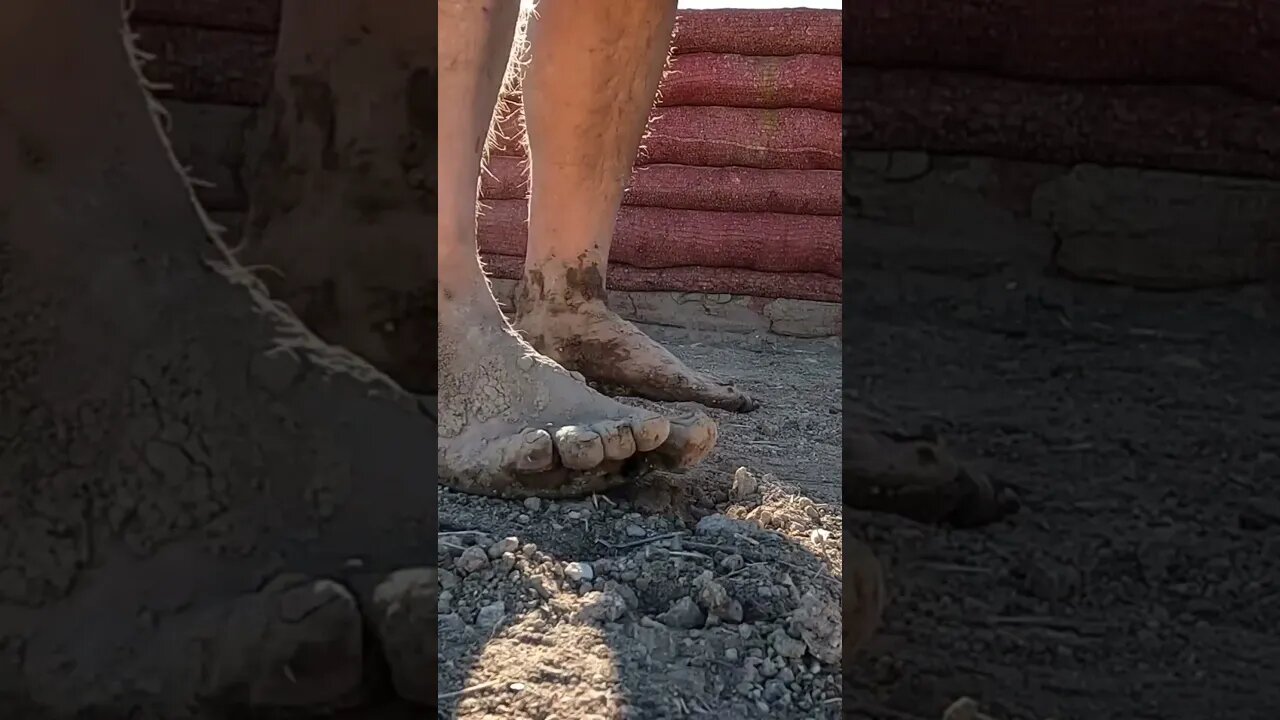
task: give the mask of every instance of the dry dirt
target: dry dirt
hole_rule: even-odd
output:
[[[889,720],[936,719],[957,696],[972,696],[995,720],[1274,719],[1280,695],[1280,458],[1280,304],[1264,287],[1195,294],[1156,294],[1045,279],[1028,285],[996,277],[969,279],[865,273],[846,297],[845,380],[851,400],[909,426],[932,425],[960,455],[1017,487],[1023,509],[1000,523],[971,531],[922,526],[893,516],[850,513],[848,534],[867,538],[888,568],[889,607],[882,633],[846,677],[848,716]]]
[[[695,366],[728,377],[758,392],[765,406],[748,416],[712,411],[722,427],[719,447],[706,463],[683,475],[658,475],[634,489],[575,502],[505,501],[440,491],[439,697],[441,718],[837,718],[840,705],[840,598],[842,538],[838,477],[840,447],[839,344],[834,340],[798,340],[769,335],[720,334],[652,326],[650,332]]]

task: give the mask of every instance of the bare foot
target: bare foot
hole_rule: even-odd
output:
[[[551,293],[544,290],[539,271],[527,273],[517,294],[516,326],[533,347],[570,369],[580,372],[594,382],[623,387],[651,400],[680,402],[691,401],[710,407],[738,412],[749,412],[760,406],[757,401],[732,385],[692,369],[633,325],[616,314],[594,293]]]
[[[465,322],[460,320],[440,324],[440,401],[438,458],[442,483],[467,492],[511,497],[579,495],[615,486],[653,467],[687,467],[705,458],[717,439],[716,424],[700,413],[687,413],[671,418],[646,410],[624,405],[593,391],[579,377],[537,352],[512,331],[496,322]],[[470,312],[466,307],[456,309],[461,315]]]

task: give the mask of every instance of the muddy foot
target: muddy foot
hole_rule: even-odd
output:
[[[962,466],[943,446],[928,438],[851,430],[847,430],[844,440],[843,495],[845,504],[864,510],[892,512],[920,522],[946,524],[962,527],[973,527],[995,522],[1018,510],[1018,501],[1013,491],[978,472]]]
[[[442,324],[440,346],[440,402],[438,455],[441,483],[465,492],[511,497],[579,495],[611,488],[654,467],[683,468],[699,462],[713,448],[717,436],[715,423],[699,412],[670,417],[622,404],[593,391],[578,377],[536,351],[508,329],[498,326],[488,329],[460,320]]]
[[[760,406],[757,401],[731,384],[692,369],[633,325],[609,309],[602,300],[594,299],[562,303],[545,299],[534,289],[537,283],[526,280],[519,292],[516,326],[535,348],[570,369],[580,372],[594,382],[620,387],[652,400],[678,402],[696,402],[709,407],[738,412],[749,412]]]

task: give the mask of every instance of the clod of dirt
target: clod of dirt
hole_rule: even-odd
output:
[[[702,627],[705,622],[706,618],[703,612],[691,597],[685,596],[678,600],[665,612],[658,616],[657,620],[668,627],[684,629],[690,629]]]
[[[565,577],[574,582],[580,582],[584,581],[589,582],[594,579],[595,574],[591,564],[583,562],[571,562],[565,565],[564,572]]]
[[[981,712],[979,704],[971,698],[967,697],[962,697],[954,702],[944,711],[942,720],[993,720],[991,717]]]
[[[735,501],[740,501],[755,495],[758,491],[759,487],[759,483],[753,474],[746,467],[739,467],[735,472],[730,494],[730,498]]]

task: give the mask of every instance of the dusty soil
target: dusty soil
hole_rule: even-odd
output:
[[[1195,294],[1152,294],[1045,279],[1028,285],[996,277],[980,280],[866,273],[856,278],[846,306],[845,383],[851,401],[907,426],[933,426],[962,457],[1017,487],[1023,509],[998,524],[974,530],[946,530],[885,515],[851,514],[848,534],[867,538],[888,568],[889,606],[883,631],[845,678],[849,716],[893,720],[937,718],[957,696],[972,696],[996,720],[1271,718],[1280,704],[1280,635],[1280,438],[1280,303],[1263,287]]]
[[[689,362],[757,390],[765,406],[749,416],[712,411],[722,427],[719,447],[705,464],[681,476],[659,475],[632,489],[575,502],[506,501],[439,491],[439,596],[440,716],[452,718],[665,718],[716,716],[738,718],[836,718],[840,708],[840,598],[842,538],[837,471],[840,450],[839,349],[835,340],[799,340],[767,335],[720,334],[654,327],[648,330]]]

